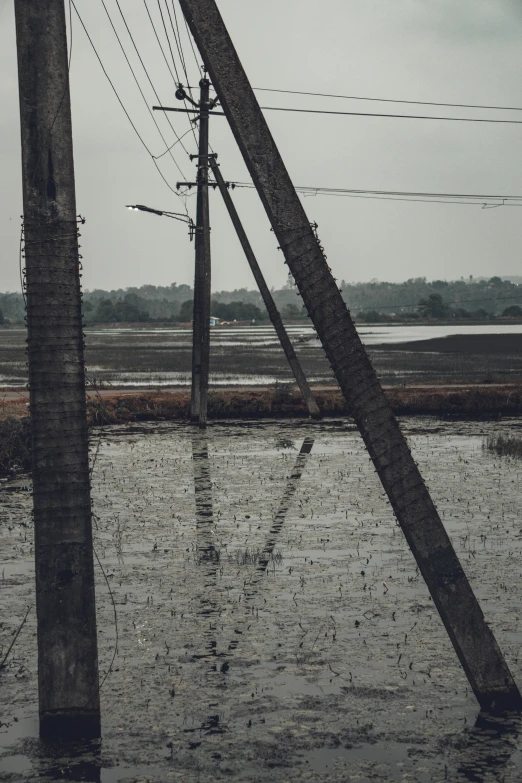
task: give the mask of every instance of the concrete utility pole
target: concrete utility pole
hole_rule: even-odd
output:
[[[468,581],[382,389],[285,167],[214,0],[180,0],[181,6],[248,168],[302,297],[389,499],[479,703],[483,709],[522,709],[522,698]]]
[[[253,251],[219,167],[213,155],[210,159],[210,166],[247,259],[257,284],[271,321],[274,327],[301,392],[310,415],[315,418],[320,418],[321,414],[284,325],[279,312],[265,280]]]
[[[199,144],[197,186],[197,210],[195,236],[195,265],[193,329],[192,389],[191,400],[191,420],[202,428],[206,427],[207,419],[207,405],[209,374],[210,344],[211,262],[208,182],[209,118],[210,103],[209,98],[210,82],[204,77],[200,82]]]
[[[15,0],[21,127],[30,398],[33,452],[33,497],[34,507],[40,732],[43,737],[100,737],[100,717],[94,580],[82,324],[77,225],[64,0]]]

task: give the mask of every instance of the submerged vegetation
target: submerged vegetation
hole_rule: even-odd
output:
[[[10,417],[2,421],[0,419],[0,475],[20,470],[26,471],[30,469],[31,457],[31,430],[29,418],[20,418]]]
[[[511,435],[503,433],[489,435],[484,442],[483,446],[485,450],[491,451],[500,456],[507,456],[515,458],[522,458],[522,437],[519,435]]]

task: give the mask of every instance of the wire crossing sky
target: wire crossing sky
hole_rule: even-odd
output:
[[[449,0],[413,0],[403,7],[385,0],[362,4],[356,0],[329,0],[320,8],[311,0],[300,0],[298,14],[292,0],[267,0],[260,6],[235,0],[220,0],[220,9],[252,83],[258,85],[260,101],[271,95],[267,119],[294,182],[317,183],[318,187],[298,186],[311,221],[316,221],[336,278],[349,280],[459,277],[520,273],[521,242],[517,210],[502,208],[521,205],[522,171],[519,86],[522,75],[522,12],[516,0],[459,0],[458,8]],[[152,105],[190,106],[174,99],[177,84],[190,85],[195,99],[201,74],[201,61],[176,0],[74,0],[72,18],[74,45],[71,62],[71,91],[78,209],[88,218],[82,232],[85,288],[111,288],[145,284],[192,283],[194,251],[184,224],[126,210],[124,204],[139,203],[195,217],[195,189],[179,193],[176,182],[195,180],[195,115],[151,112]],[[0,229],[2,233],[1,290],[18,290],[18,241],[22,209],[15,36],[12,3],[0,8],[0,59],[2,67],[0,133],[4,186],[0,199]],[[249,177],[224,117],[211,119],[210,138],[225,180],[245,184],[232,194],[269,284],[281,286],[287,273],[257,194],[248,188]],[[211,194],[213,285],[215,289],[253,288],[254,282],[218,195]],[[359,102],[373,102],[369,112]]]

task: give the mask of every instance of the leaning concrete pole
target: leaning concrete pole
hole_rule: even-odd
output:
[[[28,349],[31,419],[33,436],[33,475],[40,732],[43,737],[100,737],[97,644],[89,473],[77,225],[64,0],[15,0],[20,106],[27,299]]]
[[[522,708],[522,698],[472,590],[370,362],[278,151],[214,0],[180,0],[181,6],[229,121],[230,125],[307,309],[393,508],[479,703],[485,709]]]
[[[230,194],[215,158],[211,157],[209,162],[217,184],[256,282],[271,321],[277,334],[286,357],[300,390],[310,415],[314,418],[320,418],[321,414],[284,325],[280,314],[262,273]]]

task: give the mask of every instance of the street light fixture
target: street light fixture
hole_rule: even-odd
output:
[[[147,212],[161,216],[166,216],[178,220],[182,222],[190,223],[192,222],[190,217],[181,213],[177,213],[166,211],[158,210],[139,204],[134,205],[125,205],[130,210]]]

